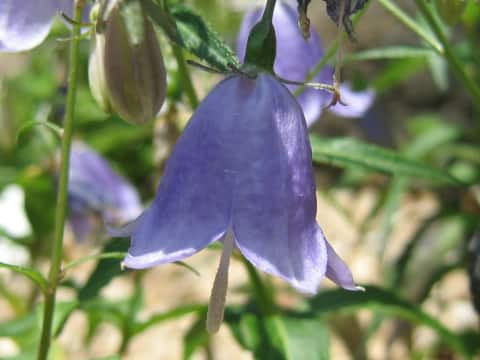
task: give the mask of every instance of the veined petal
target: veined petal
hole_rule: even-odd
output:
[[[246,258],[261,270],[278,276],[288,281],[298,290],[307,293],[314,293],[326,271],[327,259],[325,240],[315,221],[316,209],[315,187],[311,159],[311,150],[308,138],[306,125],[301,108],[286,87],[269,75],[259,75],[256,80],[241,78],[235,80],[246,90],[240,100],[244,105],[236,115],[235,133],[237,138],[232,164],[239,169],[235,176],[232,225],[237,245]]]
[[[360,92],[356,92],[352,90],[349,84],[341,84],[340,87],[341,100],[345,103],[345,105],[338,103],[336,105],[329,108],[330,111],[340,116],[345,117],[352,117],[350,118],[360,117],[364,116],[366,112],[370,109],[375,99],[375,91],[372,89],[368,89]]]
[[[239,157],[237,143],[244,141],[242,134],[238,134],[238,124],[244,121],[243,115],[247,106],[256,106],[252,101],[249,105],[243,100],[249,89],[254,83],[253,79],[244,83],[239,76],[224,80],[208,95],[198,108],[177,142],[169,159],[155,199],[150,207],[137,222],[132,231],[132,245],[124,262],[127,267],[142,268],[168,262],[176,261],[191,255],[217,240],[228,230],[231,220],[232,194],[234,181],[240,171],[235,161]]]
[[[30,49],[40,44],[47,36],[56,12],[61,4],[61,0],[2,0],[0,3],[0,52],[16,52]]]

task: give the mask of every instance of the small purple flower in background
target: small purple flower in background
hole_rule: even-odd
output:
[[[316,292],[320,282],[325,275],[345,289],[356,289],[350,271],[326,240],[316,220],[316,197],[310,145],[303,112],[292,94],[271,75],[260,74],[254,79],[241,75],[229,77],[214,88],[197,109],[178,141],[167,164],[155,199],[151,205],[137,220],[114,235],[131,236],[132,243],[124,263],[126,267],[139,269],[180,260],[192,255],[216,241],[223,241],[224,249],[212,292],[207,327],[208,331],[215,332],[222,320],[230,253],[235,247],[257,268],[284,279],[301,292],[311,294]]]
[[[279,2],[275,7],[273,21],[277,39],[277,52],[274,69],[277,74],[283,78],[296,81],[304,81],[309,73],[321,60],[324,54],[323,47],[318,35],[314,30],[310,30],[310,39],[304,39],[298,25],[298,16],[295,9],[283,2]],[[329,110],[341,116],[348,117],[362,117],[373,103],[375,96],[373,89],[362,92],[354,92],[347,84],[340,84],[341,99],[347,106],[340,104],[330,107]],[[310,125],[318,119],[322,112],[323,108],[329,105],[332,95],[324,91],[307,88],[296,98],[304,111],[307,124]],[[263,14],[261,8],[247,12],[241,25],[237,40],[237,53],[240,59],[244,58],[248,36],[250,31]],[[331,83],[333,71],[332,66],[325,66],[322,70],[312,81],[323,83]],[[293,92],[297,89],[297,85],[288,85],[289,89]]]
[[[105,159],[84,144],[77,142],[73,144],[70,160],[70,166],[68,190],[70,211],[69,216],[69,221],[77,241],[82,241],[95,230],[95,215],[100,216],[104,223],[115,225],[121,225],[131,221],[140,215],[143,209],[138,195],[134,187],[112,169]]]
[[[17,52],[31,49],[38,45],[47,37],[56,14],[62,12],[69,14],[73,14],[73,0],[0,0],[0,52]]]

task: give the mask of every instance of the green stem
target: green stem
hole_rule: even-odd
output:
[[[182,50],[181,48],[175,45],[172,45],[174,55],[177,62],[178,68],[180,74],[181,80],[185,87],[185,90],[191,106],[194,109],[198,108],[199,102],[192,80],[190,73],[185,61]]]
[[[444,55],[444,47],[433,37],[428,33],[422,27],[400,8],[391,0],[378,0],[380,4],[404,25],[415,33],[420,37],[433,48],[436,52],[442,56]]]
[[[55,304],[56,291],[61,271],[61,263],[63,252],[63,247],[64,227],[67,210],[67,194],[69,167],[70,153],[76,97],[77,80],[78,76],[79,60],[80,24],[82,16],[82,11],[85,4],[85,0],[75,0],[74,7],[74,19],[76,23],[73,27],[73,38],[70,45],[70,52],[69,56],[70,68],[68,83],[68,89],[64,127],[59,185],[57,196],[57,201],[55,219],[55,237],[52,252],[50,269],[48,279],[48,290],[45,294],[45,299],[42,331],[40,343],[37,356],[37,360],[44,360],[47,358],[51,339],[52,326]]]
[[[434,16],[431,11],[423,0],[415,0],[415,3],[442,45],[444,50],[444,56],[457,76],[463,83],[469,92],[475,106],[480,110],[480,88],[475,81],[473,77],[468,75],[463,65],[453,50],[451,45],[442,29],[442,28],[438,21]]]

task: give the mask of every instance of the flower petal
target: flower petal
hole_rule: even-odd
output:
[[[78,212],[95,211],[101,213],[105,222],[118,224],[130,221],[138,217],[142,210],[141,202],[135,188],[122,177],[113,171],[109,164],[97,153],[82,143],[77,142],[73,144],[70,164],[69,189],[69,195],[72,209]]]
[[[237,124],[243,120],[242,115],[247,104],[242,99],[244,90],[238,76],[223,81],[208,95],[198,108],[180,137],[169,159],[155,199],[150,207],[138,221],[132,232],[132,244],[125,262],[126,267],[143,268],[167,262],[176,261],[191,255],[217,240],[226,232],[230,225],[233,183],[237,172],[241,170],[236,167],[235,159],[241,155],[236,153],[235,143],[245,140],[237,132]]]
[[[368,89],[364,91],[358,92],[353,91],[349,84],[340,84],[340,91],[341,99],[346,105],[338,103],[336,105],[329,108],[330,111],[340,116],[344,117],[348,117],[352,118],[364,116],[366,112],[370,109],[375,99],[375,91],[372,89]]]
[[[2,0],[0,3],[0,52],[16,52],[30,49],[40,44],[47,36],[51,26],[54,16],[60,5],[61,0]]]
[[[328,258],[326,274],[327,277],[338,285],[345,289],[350,290],[359,290],[353,279],[352,275],[349,269],[343,260],[337,255],[335,251],[330,244],[326,240],[326,243]]]
[[[270,75],[260,75],[254,82],[255,86],[245,91],[242,98],[243,108],[235,115],[238,119],[235,130],[237,137],[235,152],[236,156],[231,163],[239,169],[235,177],[232,226],[237,245],[246,258],[263,271],[282,277],[300,291],[314,294],[326,270],[327,260],[325,240],[315,221],[316,208],[315,187],[311,159],[311,154],[306,125],[301,108],[287,89]]]
[[[95,227],[95,223],[93,219],[90,214],[84,213],[79,213],[71,211],[68,217],[68,220],[75,238],[76,242],[84,242],[93,231]]]

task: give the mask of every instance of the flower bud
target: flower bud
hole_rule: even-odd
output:
[[[96,34],[94,42],[95,42],[94,47],[89,59],[88,75],[91,92],[95,100],[102,110],[108,113],[112,112],[112,106],[109,99],[105,75],[105,71],[103,63],[104,57],[105,38],[103,34]]]
[[[126,9],[116,6],[110,13],[106,22],[106,26],[104,36],[103,57],[97,47],[98,55],[103,58],[104,77],[109,101],[114,111],[130,123],[141,124],[154,118],[159,111],[164,101],[166,92],[166,73],[163,59],[154,28],[138,2],[131,2],[127,5],[123,5]],[[101,71],[97,71],[97,79],[101,79]],[[102,47],[102,39],[97,44]],[[103,86],[99,85],[95,86],[101,90]]]
[[[450,25],[454,25],[460,18],[466,6],[466,0],[437,0],[436,4],[439,13],[442,18],[446,23]]]

